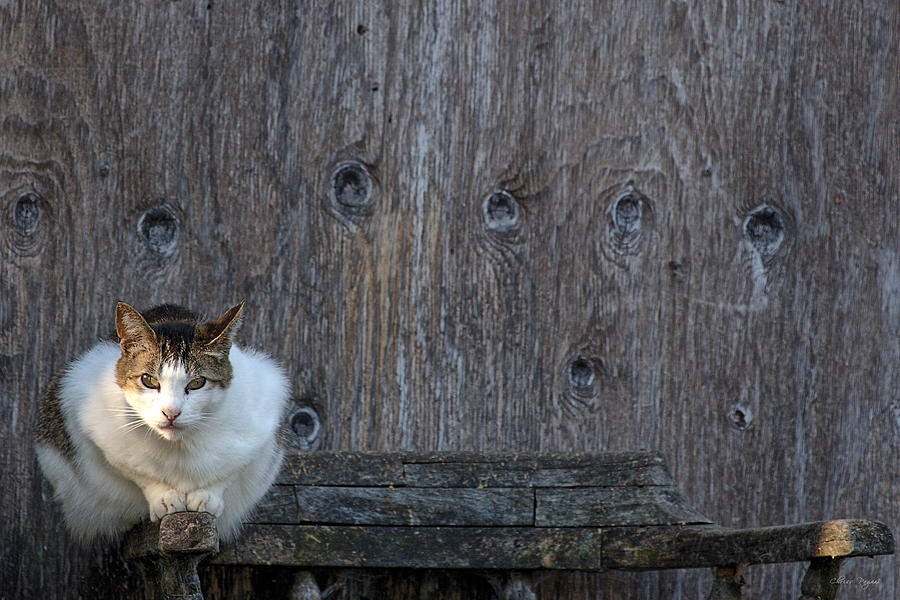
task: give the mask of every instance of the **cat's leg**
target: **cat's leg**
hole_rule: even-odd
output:
[[[152,482],[150,483],[143,483],[140,485],[148,504],[151,523],[157,521],[162,517],[166,515],[187,510],[185,494],[174,489],[167,484],[159,482]]]

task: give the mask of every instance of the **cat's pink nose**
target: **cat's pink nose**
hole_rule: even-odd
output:
[[[162,409],[163,415],[167,418],[170,423],[172,423],[180,416],[181,412],[174,409]]]

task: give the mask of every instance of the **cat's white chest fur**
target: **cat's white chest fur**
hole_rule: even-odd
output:
[[[154,519],[179,510],[204,510],[216,514],[220,534],[226,541],[235,533],[241,521],[267,491],[279,470],[283,454],[277,435],[290,389],[284,371],[265,355],[231,345],[228,355],[232,371],[228,385],[219,387],[210,384],[194,391],[185,387],[191,376],[178,373],[177,365],[171,365],[172,373],[161,369],[156,389],[142,391],[146,406],[134,408],[116,378],[116,366],[122,354],[118,343],[99,343],[70,366],[59,382],[58,401],[74,452],[73,458],[50,444],[38,444],[38,457],[60,500],[70,529],[83,539],[119,533],[142,518]],[[170,426],[157,429],[145,423],[153,419]]]

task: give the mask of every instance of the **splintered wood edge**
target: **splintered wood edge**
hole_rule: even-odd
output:
[[[605,568],[627,570],[710,567],[732,564],[754,564],[796,562],[822,558],[883,555],[894,553],[894,541],[890,529],[881,522],[864,520],[835,520],[831,521],[750,529],[724,529],[713,526],[621,528],[607,528],[603,530],[603,564]]]

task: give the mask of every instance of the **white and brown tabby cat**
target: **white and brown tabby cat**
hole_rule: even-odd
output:
[[[52,485],[70,531],[84,543],[99,537],[113,537],[145,518],[155,521],[167,514],[182,511],[205,511],[216,515],[220,537],[227,541],[235,536],[242,520],[268,490],[282,464],[283,452],[278,434],[290,387],[283,369],[265,355],[233,344],[243,305],[233,307],[216,319],[203,323],[197,314],[178,306],[162,305],[141,314],[125,302],[116,306],[117,341],[101,342],[69,365],[48,389],[42,404],[36,442],[40,466]]]

